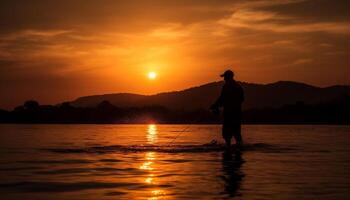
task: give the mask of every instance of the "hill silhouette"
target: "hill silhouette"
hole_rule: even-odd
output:
[[[37,100],[29,100],[18,106],[13,111],[0,110],[0,123],[175,123],[191,123],[189,124],[198,123],[204,124],[219,123],[222,121],[222,116],[213,114],[208,108],[218,96],[222,86],[223,82],[215,82],[196,87],[191,88],[184,90],[158,94],[154,95],[143,95],[122,93],[118,94],[111,94],[82,97],[72,102],[66,102],[55,105],[41,105]],[[246,95],[243,113],[243,123],[258,124],[350,124],[350,118],[347,116],[350,111],[350,86],[335,86],[323,88],[316,87],[301,83],[284,81],[280,81],[272,84],[259,84],[241,83],[245,90]]]
[[[81,97],[69,103],[73,106],[80,107],[95,107],[103,101],[108,101],[113,105],[119,107],[141,107],[157,105],[170,110],[179,110],[188,111],[202,109],[207,109],[219,95],[223,82],[214,82],[203,85],[183,90],[156,94],[154,95],[143,95],[127,93],[122,93],[98,95]],[[257,84],[241,82],[242,87],[244,88],[246,99],[243,105],[243,110],[265,108],[277,108],[289,104],[293,104],[297,102],[302,102],[306,104],[313,105],[337,100],[345,96],[350,95],[350,86],[340,86],[342,85],[321,88],[302,83],[289,81],[280,81],[269,84]]]

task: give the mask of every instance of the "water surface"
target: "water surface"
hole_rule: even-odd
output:
[[[222,150],[223,145],[220,139],[220,125],[152,125],[0,125],[0,185],[1,199],[142,199],[226,199],[230,198],[241,199],[347,199],[350,195],[350,126],[327,126],[249,125],[243,126],[243,135],[246,142],[242,156],[225,154]],[[219,143],[210,143],[215,138]]]

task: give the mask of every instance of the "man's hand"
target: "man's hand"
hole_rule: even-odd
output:
[[[219,115],[220,113],[220,111],[218,106],[214,104],[212,106],[211,104],[210,110],[214,113],[212,114]]]

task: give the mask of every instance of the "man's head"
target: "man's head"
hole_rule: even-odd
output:
[[[229,80],[233,80],[234,76],[234,72],[231,70],[226,70],[223,74],[219,75],[224,78],[225,81]]]

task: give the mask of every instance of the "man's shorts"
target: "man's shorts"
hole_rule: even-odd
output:
[[[231,139],[233,135],[235,138],[240,140],[241,138],[241,125],[240,120],[239,122],[229,123],[224,123],[222,129],[222,135],[224,139]]]

